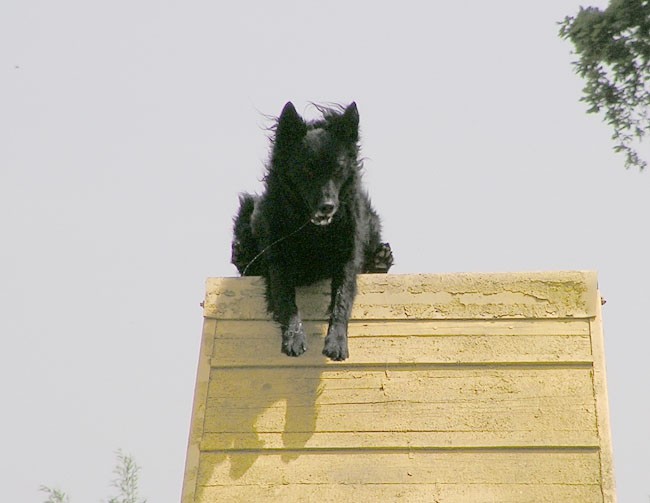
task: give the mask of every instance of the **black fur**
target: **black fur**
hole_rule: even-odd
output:
[[[268,309],[282,328],[282,352],[291,356],[300,356],[306,349],[305,334],[295,301],[295,287],[331,277],[330,322],[322,353],[335,361],[348,358],[347,326],[356,290],[356,275],[361,272],[387,272],[393,261],[390,245],[381,242],[380,221],[361,185],[358,140],[359,116],[355,102],[345,108],[319,108],[323,115],[321,120],[307,123],[299,115],[290,101],[283,109],[275,127],[270,161],[265,179],[265,192],[260,196],[241,194],[239,211],[235,218],[232,261],[242,275],[263,275],[266,281],[266,297]]]

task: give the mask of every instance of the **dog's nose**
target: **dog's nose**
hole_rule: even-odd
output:
[[[334,204],[330,202],[325,202],[320,205],[318,209],[319,213],[323,215],[329,215],[333,214],[336,208]]]

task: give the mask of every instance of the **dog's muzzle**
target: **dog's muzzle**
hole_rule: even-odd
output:
[[[330,216],[315,215],[311,220],[312,223],[318,226],[326,226],[330,224],[332,222],[333,218]]]
[[[312,223],[318,226],[326,226],[332,223],[333,217],[337,210],[336,205],[330,202],[322,203],[311,219]]]

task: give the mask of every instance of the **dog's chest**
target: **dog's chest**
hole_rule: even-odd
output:
[[[293,269],[296,273],[313,275],[317,277],[325,277],[329,275],[335,270],[343,266],[352,256],[354,234],[340,226],[331,226],[331,228],[324,229],[318,228],[309,228],[284,242],[280,255],[287,266]]]

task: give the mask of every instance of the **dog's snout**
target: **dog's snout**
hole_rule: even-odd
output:
[[[335,204],[332,202],[327,201],[321,204],[318,209],[319,213],[323,215],[329,215],[333,214],[336,208]]]
[[[336,201],[331,199],[325,199],[319,203],[315,212],[312,217],[311,221],[315,224],[320,226],[324,226],[328,225],[332,222],[338,207]]]

